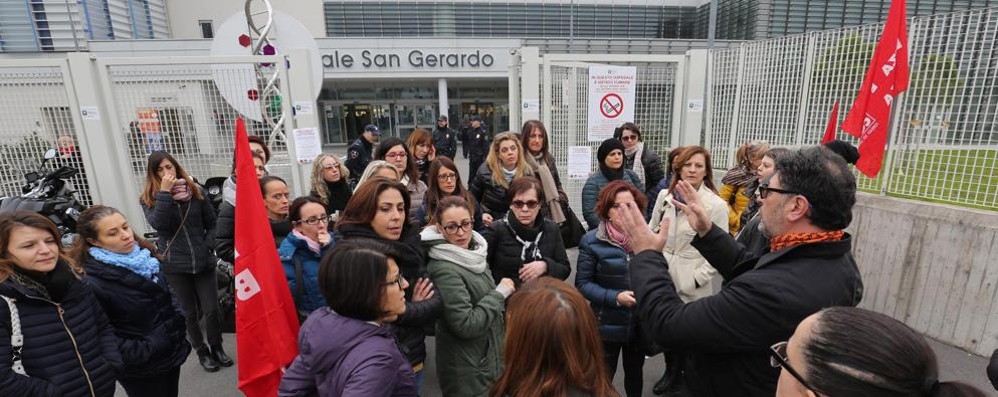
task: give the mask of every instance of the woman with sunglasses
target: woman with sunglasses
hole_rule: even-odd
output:
[[[959,382],[940,382],[936,355],[931,347],[922,336],[904,324],[888,316],[863,309],[850,307],[831,307],[809,316],[800,323],[788,342],[778,343],[771,348],[771,366],[781,369],[776,393],[776,397],[841,397],[864,396],[891,397],[985,397],[984,393],[969,385]]]
[[[504,277],[497,286],[488,269],[486,240],[472,229],[472,215],[468,204],[460,197],[450,196],[441,200],[434,215],[436,223],[422,231],[421,236],[430,258],[428,268],[440,291],[444,302],[442,316],[436,327],[436,362],[441,391],[444,396],[459,397],[478,397],[487,395],[489,388],[498,377],[503,367],[502,360],[505,299],[516,290],[513,281]]]
[[[470,193],[464,186],[457,167],[449,157],[439,156],[430,165],[428,176],[429,183],[424,202],[415,215],[416,222],[419,227],[435,223],[431,216],[435,213],[436,206],[440,199],[449,196],[458,196],[464,198],[471,208],[474,215],[474,230],[484,232],[485,228],[482,219],[482,212],[481,207]]]
[[[624,381],[626,396],[637,397],[642,395],[644,354],[639,348],[637,333],[636,299],[630,284],[629,271],[631,258],[635,255],[621,225],[619,212],[630,206],[637,206],[643,213],[647,205],[647,200],[637,186],[618,180],[609,183],[600,191],[594,211],[600,220],[596,228],[585,234],[579,244],[578,258],[575,285],[591,305],[598,318],[600,335],[603,343],[604,359],[611,381],[615,375],[619,357],[623,356]]]
[[[407,311],[403,290],[409,286],[403,277],[395,259],[383,243],[374,241],[340,243],[320,262],[318,274],[319,290],[326,303],[311,314],[301,327],[298,344],[300,353],[282,376],[278,391],[278,396],[312,396],[327,397],[350,396],[418,396],[412,368],[401,352],[388,324],[395,322]]]
[[[645,145],[640,131],[637,125],[631,122],[627,122],[615,130],[614,137],[622,142],[624,146],[624,168],[635,172],[641,184],[639,187],[647,197],[653,197],[649,195],[654,191],[656,186],[665,174],[660,156],[653,150]]]
[[[400,181],[406,188],[410,197],[410,206],[407,214],[414,215],[416,210],[421,206],[424,199],[427,188],[426,184],[420,179],[420,172],[416,165],[415,160],[408,147],[401,139],[394,137],[389,137],[380,142],[375,153],[375,160],[383,160],[395,166],[400,175]]]
[[[525,176],[532,176],[533,172],[524,159],[523,150],[521,146],[519,136],[511,132],[505,132],[496,136],[492,144],[485,163],[479,167],[475,176],[470,182],[469,189],[474,197],[483,207],[483,222],[487,228],[494,220],[503,219],[509,207],[508,188],[513,179]]]
[[[509,194],[511,204],[505,218],[493,223],[485,235],[488,246],[488,263],[494,279],[510,278],[518,289],[522,283],[544,276],[551,276],[565,281],[571,272],[571,265],[557,224],[539,215],[544,196],[540,181],[532,177],[515,178],[510,185]]]
[[[394,180],[379,177],[375,177],[360,185],[349,202],[336,226],[334,244],[344,241],[380,241],[389,249],[389,253],[396,261],[403,277],[410,286],[405,289],[406,311],[401,315],[393,328],[397,335],[401,348],[416,374],[417,387],[421,388],[423,378],[423,364],[426,358],[425,329],[434,323],[439,316],[443,303],[440,296],[436,292],[426,267],[425,256],[416,227],[408,221],[409,197],[405,186]]]
[[[345,209],[347,203],[352,195],[352,191],[348,184],[349,170],[341,161],[333,155],[322,153],[317,156],[313,163],[313,168],[311,176],[311,195],[320,199],[335,220],[337,214]],[[329,229],[332,230],[333,225],[331,221]]]
[[[320,260],[327,251],[331,241],[327,226],[329,219],[325,206],[320,200],[312,196],[304,196],[296,199],[292,202],[289,212],[289,222],[294,227],[279,246],[278,251],[289,287],[301,320],[313,311],[327,304],[320,291],[318,277]]]

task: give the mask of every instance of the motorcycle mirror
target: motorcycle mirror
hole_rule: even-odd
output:
[[[57,153],[56,149],[48,149],[44,154],[44,159],[48,160],[52,159],[56,157]]]

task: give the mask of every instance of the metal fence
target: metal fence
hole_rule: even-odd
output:
[[[995,118],[998,113],[998,52],[995,44],[998,39],[998,7],[956,13],[913,18],[909,22],[911,80],[908,89],[895,103],[891,137],[884,168],[876,180],[859,175],[860,189],[890,195],[998,211],[998,125]],[[840,101],[839,125],[843,121],[860,86],[883,25],[874,24],[745,43],[739,47],[713,51],[705,145],[714,151],[715,167],[731,167],[735,148],[749,140],[764,140],[775,146],[813,145],[819,143],[834,101]],[[840,130],[838,138],[856,143],[856,139]]]

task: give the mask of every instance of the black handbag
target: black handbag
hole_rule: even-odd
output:
[[[300,325],[306,320],[310,313],[301,308],[302,302],[304,299],[304,284],[305,280],[303,274],[302,264],[300,260],[297,256],[293,256],[293,261],[295,268],[296,283],[297,285],[296,292],[293,297],[299,322]]]
[[[635,333],[633,341],[636,350],[648,358],[659,354],[663,352],[663,350],[654,340],[651,336],[642,320],[638,317],[633,325],[635,330]]]
[[[568,206],[566,202],[562,202],[562,208],[566,219],[560,226],[560,230],[565,248],[574,248],[578,246],[581,239],[585,234],[586,230],[573,210]]]

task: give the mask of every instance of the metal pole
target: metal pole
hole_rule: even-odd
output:
[[[70,5],[69,0],[65,1],[67,12],[67,16],[69,20],[70,24],[70,30],[71,30],[74,42],[74,48],[77,52],[81,50],[75,27],[75,22],[73,17],[73,13]]]
[[[716,35],[717,5],[718,0],[711,0],[709,4],[708,44],[707,67],[707,72],[704,81],[703,111],[701,115],[701,129],[706,128],[709,122],[708,115],[710,92],[713,69],[713,57],[714,43]],[[706,142],[701,142],[701,144],[706,144]]]

